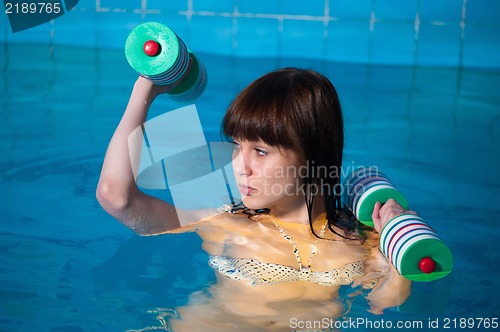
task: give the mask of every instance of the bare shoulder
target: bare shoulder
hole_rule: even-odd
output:
[[[238,214],[225,213],[211,217],[189,225],[180,228],[171,233],[196,232],[203,241],[202,247],[209,255],[223,255],[225,252],[226,244],[234,239],[239,234],[248,232],[248,226],[252,225],[254,222],[249,220],[247,216]]]
[[[245,216],[239,214],[223,213],[221,214],[205,218],[193,223],[181,227],[176,229],[167,231],[166,233],[171,234],[178,234],[188,232],[196,232],[200,234],[213,231],[219,229],[233,229],[244,224],[248,222],[248,218]]]

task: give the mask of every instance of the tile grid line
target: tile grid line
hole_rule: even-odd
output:
[[[280,40],[283,36],[284,30],[283,25],[285,20],[306,21],[320,21],[324,23],[322,40],[324,44],[322,49],[323,59],[327,56],[329,51],[327,42],[329,32],[328,30],[329,22],[335,21],[366,22],[366,19],[346,18],[346,19],[335,16],[330,16],[329,0],[325,0],[324,6],[323,15],[266,14],[264,13],[245,13],[238,10],[237,0],[234,0],[233,12],[199,11],[193,10],[193,0],[187,0],[187,10],[174,11],[177,15],[186,16],[189,23],[193,16],[218,17],[229,17],[233,18],[233,22],[232,43],[231,47],[233,55],[238,45],[237,37],[238,33],[238,18],[273,19],[278,20],[278,31]],[[460,69],[463,65],[463,57],[465,38],[467,0],[463,0],[462,7],[461,17],[459,22],[455,21],[451,22],[436,20],[423,20],[419,11],[417,9],[413,23],[415,26],[415,37],[413,55],[414,66],[418,64],[418,47],[420,36],[420,28],[423,24],[435,26],[451,26],[457,24],[460,26],[459,56],[458,65]],[[143,20],[147,14],[160,14],[165,13],[165,9],[149,9],[147,0],[140,0],[141,9],[114,8],[102,7],[102,0],[95,0],[96,12],[128,12],[140,14]],[[370,62],[373,56],[372,51],[373,46],[371,40],[376,24],[382,22],[391,22],[410,23],[410,20],[379,19],[376,15],[374,3],[372,1],[369,20],[369,33],[370,37],[368,55],[368,61]],[[472,25],[491,26],[496,24],[490,23],[476,23]],[[81,11],[87,11],[90,9],[83,7],[79,7]]]
[[[192,9],[192,0],[187,0],[191,7],[186,10],[177,11],[176,14],[187,16],[189,21],[194,16],[230,17],[237,17],[286,20],[319,21],[327,22],[336,21],[343,21],[345,20],[336,16],[325,15],[329,10],[329,8],[325,8],[324,14],[319,16],[311,15],[276,14],[254,13],[246,13],[237,11],[229,12],[201,11],[196,11]],[[164,11],[160,9],[150,9],[145,6],[146,0],[141,0],[141,8],[136,9],[122,8],[118,8],[100,7],[100,0],[96,0],[96,12],[129,12],[141,14],[162,14]],[[407,20],[398,20],[386,19],[382,20],[376,17],[375,13],[373,10],[369,19],[370,25],[370,29],[374,29],[374,24],[382,22],[393,22],[410,23],[415,21]],[[432,25],[443,26],[450,24],[444,21],[426,20],[420,19],[420,23],[424,23]],[[358,22],[365,22],[367,19],[361,19],[349,18],[345,21]],[[89,8],[83,7],[79,9],[86,12]],[[325,7],[328,7],[328,1],[325,2]],[[459,23],[462,24],[463,20]]]

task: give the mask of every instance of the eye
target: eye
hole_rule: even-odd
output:
[[[269,153],[266,151],[262,149],[258,148],[255,149],[255,150],[260,157],[267,156]]]

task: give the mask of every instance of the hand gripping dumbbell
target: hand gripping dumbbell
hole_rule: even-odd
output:
[[[404,213],[389,221],[383,228],[380,235],[380,249],[402,276],[413,281],[432,281],[444,277],[452,271],[453,265],[453,259],[449,249],[430,226],[419,216]],[[344,202],[361,223],[373,227],[372,213],[376,202],[384,203],[392,198],[406,210],[409,206],[407,200],[396,188],[386,176],[374,167],[361,167],[349,174],[344,181]]]

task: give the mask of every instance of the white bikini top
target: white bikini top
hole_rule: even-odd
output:
[[[326,286],[349,285],[355,278],[364,274],[364,266],[363,261],[359,261],[347,264],[343,267],[334,269],[330,271],[317,272],[311,271],[310,267],[305,267],[298,269],[290,266],[271,263],[265,263],[255,259],[245,258],[233,258],[225,256],[210,256],[209,261],[209,265],[217,271],[230,279],[246,281],[248,285],[273,284],[285,282],[308,281]]]

